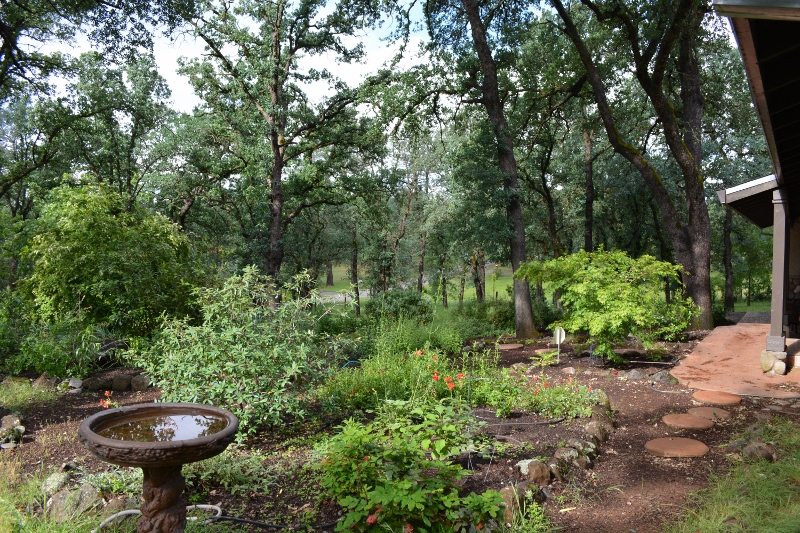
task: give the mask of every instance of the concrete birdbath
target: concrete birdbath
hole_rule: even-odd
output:
[[[144,476],[141,515],[137,527],[137,533],[183,533],[186,521],[185,479],[181,474],[182,464],[199,461],[218,455],[234,440],[238,427],[238,419],[229,411],[207,405],[180,403],[155,403],[128,406],[101,412],[90,417],[81,424],[78,435],[82,445],[100,459],[118,465],[142,468]]]

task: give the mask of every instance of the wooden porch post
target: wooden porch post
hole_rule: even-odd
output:
[[[785,321],[785,292],[787,284],[789,224],[788,207],[788,195],[784,188],[778,188],[773,191],[773,215],[774,219],[773,232],[773,256],[772,281],[771,318],[769,336],[767,337],[766,350],[774,352],[785,352],[785,335],[783,329]]]

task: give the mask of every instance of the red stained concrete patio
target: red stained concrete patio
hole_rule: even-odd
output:
[[[740,323],[735,325],[717,327],[697,345],[694,350],[670,372],[684,386],[695,389],[721,391],[739,395],[749,395],[778,398],[800,398],[800,368],[793,368],[784,376],[773,376],[762,373],[760,362],[760,354],[765,348],[766,337],[769,330],[769,324],[747,323]],[[793,354],[797,354],[800,349],[800,339],[789,339],[788,351],[790,362],[794,360]]]

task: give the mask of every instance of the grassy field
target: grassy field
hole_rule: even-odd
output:
[[[769,300],[759,301],[751,301],[751,305],[749,306],[746,305],[746,300],[744,300],[735,302],[735,311],[738,312],[763,311],[770,311],[771,307],[771,303]]]

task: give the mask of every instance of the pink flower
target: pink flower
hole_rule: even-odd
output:
[[[407,523],[404,527],[404,533],[410,533],[412,532],[414,528],[409,524]]]
[[[374,524],[377,522],[377,518],[376,514],[372,514],[368,516],[366,520],[368,524]]]

